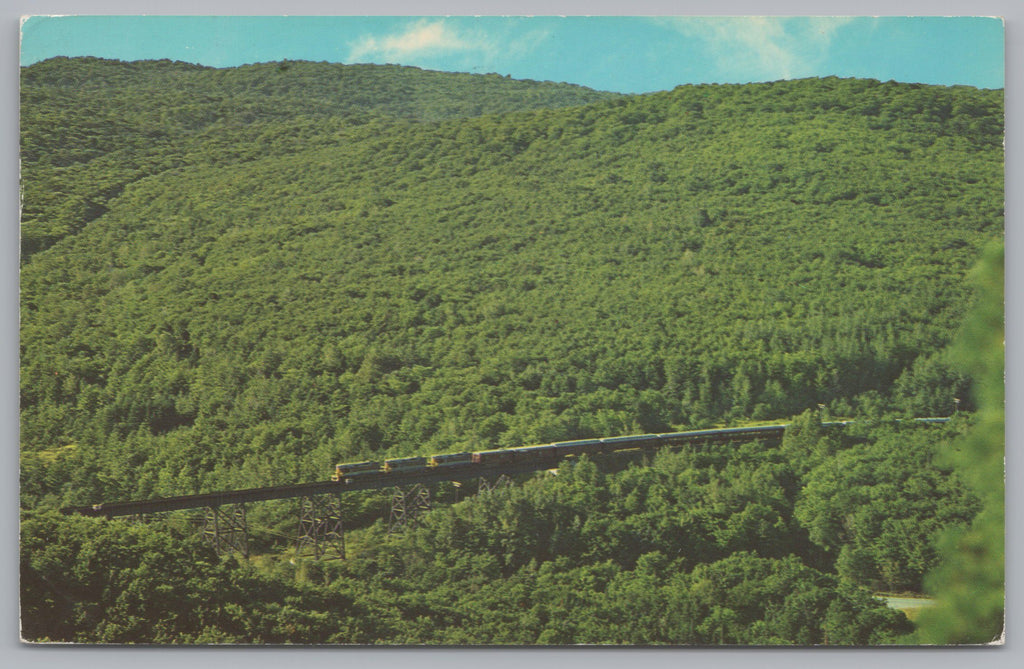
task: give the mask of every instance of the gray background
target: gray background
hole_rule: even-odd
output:
[[[291,664],[295,667],[358,667],[428,669],[479,667],[501,669],[525,665],[596,669],[636,665],[646,668],[675,667],[853,667],[998,667],[1024,666],[1021,615],[1021,569],[1014,565],[1021,554],[1021,495],[1012,484],[1022,472],[1018,450],[1024,422],[1014,410],[1021,406],[1021,303],[1024,275],[1014,261],[1024,256],[1022,209],[1022,99],[1020,90],[1024,26],[1024,3],[1019,0],[634,0],[627,2],[604,0],[375,0],[360,2],[349,0],[173,0],[165,3],[152,0],[0,0],[0,227],[0,522],[0,663],[10,667],[210,667],[242,664],[261,669]],[[18,107],[18,60],[19,16],[36,14],[186,14],[343,15],[349,14],[496,15],[946,15],[1003,16],[1006,20],[1007,186],[1006,190],[1007,292],[1007,644],[1001,648],[915,649],[671,649],[667,650],[579,648],[537,649],[199,648],[108,648],[69,646],[26,646],[18,638],[18,494]]]

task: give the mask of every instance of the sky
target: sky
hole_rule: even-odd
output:
[[[917,83],[1002,88],[1004,84],[1004,40],[1002,20],[991,18],[957,17],[494,17],[411,17],[66,16],[27,18],[22,25],[21,59],[23,66],[55,56],[93,56],[126,60],[165,58],[222,67],[287,59],[352,63],[393,63],[437,70],[510,75],[514,78],[575,83],[597,89],[631,93],[658,91],[689,83],[740,83],[821,76],[861,77]]]

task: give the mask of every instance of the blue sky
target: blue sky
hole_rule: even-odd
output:
[[[516,78],[572,82],[594,88],[631,93],[670,89],[686,83],[737,83],[831,75],[947,85],[963,84],[987,88],[1003,88],[1003,24],[998,19],[961,17],[802,18],[798,17],[568,17],[264,17],[68,16],[30,18],[23,23],[21,53],[24,66],[56,55],[87,55],[125,60],[169,58],[219,67],[286,59],[357,63],[394,63],[448,71],[508,74]]]

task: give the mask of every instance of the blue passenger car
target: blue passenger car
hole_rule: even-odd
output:
[[[423,468],[427,465],[427,458],[424,456],[417,456],[415,457],[400,458],[385,460],[382,469],[385,473]]]
[[[427,460],[427,466],[431,467],[448,466],[462,464],[469,464],[472,460],[472,454],[467,452],[462,453],[446,454],[438,454],[430,456]]]
[[[495,449],[497,450],[480,451],[472,453],[471,460],[474,464],[483,464],[487,465],[500,464],[510,464],[514,462],[516,454],[514,449]]]
[[[361,462],[357,463],[338,463],[334,473],[331,477],[333,481],[338,481],[347,476],[353,474],[374,471],[380,471],[382,467],[381,462]]]

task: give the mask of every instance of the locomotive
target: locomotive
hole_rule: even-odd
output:
[[[369,473],[388,473],[471,465],[494,466],[528,463],[551,465],[567,457],[579,457],[687,444],[697,445],[744,440],[780,438],[787,425],[767,425],[761,426],[656,434],[649,434],[557,442],[548,444],[447,454],[390,459],[379,462],[375,461],[337,464],[331,480],[341,481]]]

